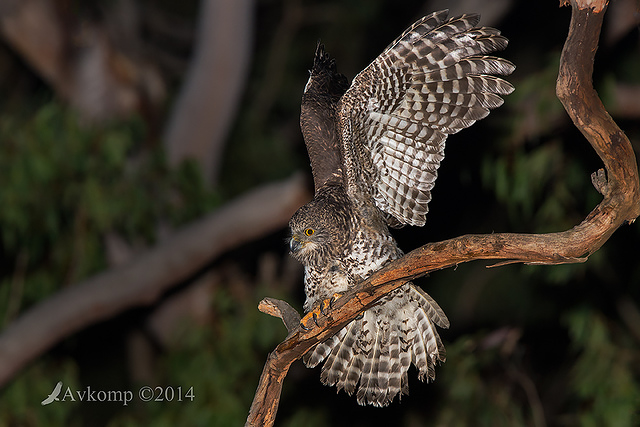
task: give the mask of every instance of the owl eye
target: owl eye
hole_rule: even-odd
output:
[[[312,236],[315,232],[315,230],[311,228],[308,228],[304,230],[304,234],[307,236]]]

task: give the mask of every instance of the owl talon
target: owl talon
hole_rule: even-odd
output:
[[[328,308],[330,308],[330,304],[328,300],[325,300],[324,302],[323,300],[319,307],[319,311],[325,316],[327,316],[328,312],[324,311]]]
[[[328,299],[324,300],[320,303],[319,308],[320,312],[325,316],[327,316],[329,312],[329,310],[333,309],[334,303],[343,295],[339,293],[335,293]]]
[[[301,328],[307,331],[311,330],[314,326],[310,323],[312,322],[319,327],[321,326],[318,321],[320,316],[327,317],[330,311],[333,307],[336,300],[340,298],[343,295],[335,292],[331,297],[320,302],[313,310],[308,313],[302,318],[300,322]]]
[[[311,323],[312,321],[315,325],[316,326],[320,326],[318,323],[318,309],[315,309],[307,314],[301,319],[300,324],[301,328],[306,331],[312,330],[314,326]]]
[[[318,323],[318,316],[316,312],[314,312],[313,315],[313,320],[317,327],[321,326]]]
[[[334,304],[341,296],[342,298],[342,294],[338,293],[334,293],[330,299],[329,300],[329,307],[333,309]]]

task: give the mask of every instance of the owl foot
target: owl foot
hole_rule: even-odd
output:
[[[343,295],[339,293],[334,293],[331,297],[331,298],[325,300],[321,303],[319,308],[322,314],[326,316],[327,315],[329,310],[333,309],[334,303]]]
[[[320,326],[318,320],[321,316],[325,318],[333,307],[336,300],[342,296],[342,294],[334,293],[331,298],[324,300],[311,311],[302,318],[300,322],[301,328],[305,330],[309,330],[316,326]]]
[[[317,319],[319,314],[321,314],[319,308],[317,308],[306,314],[301,320],[300,325],[301,328],[306,331],[311,330],[314,326],[319,326]]]

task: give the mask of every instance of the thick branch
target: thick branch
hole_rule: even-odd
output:
[[[467,235],[441,242],[428,244],[387,265],[338,299],[329,313],[318,319],[318,326],[308,331],[300,329],[291,333],[268,357],[246,424],[252,426],[272,426],[278,408],[282,383],[291,364],[317,344],[332,336],[361,312],[373,306],[380,298],[408,281],[432,271],[474,260],[500,260],[533,264],[553,264],[582,262],[602,245],[624,221],[631,222],[640,214],[640,195],[637,164],[630,142],[607,113],[592,87],[591,74],[602,21],[604,2],[590,2],[598,12],[580,7],[574,2],[569,34],[562,55],[557,87],[557,94],[571,118],[599,155],[606,166],[608,181],[603,170],[594,175],[594,182],[605,198],[582,223],[568,231],[538,235],[530,234],[515,234]]]
[[[253,191],[204,218],[178,231],[174,235],[126,265],[105,272],[74,286],[68,287],[32,308],[7,327],[0,336],[0,387],[4,384],[26,364],[65,337],[89,325],[111,317],[129,308],[151,304],[172,286],[187,278],[220,254],[242,243],[283,227],[296,209],[309,198],[303,178],[297,175],[286,181],[268,185]]]
[[[605,198],[591,215],[599,209],[616,211],[625,217],[614,219],[631,222],[640,214],[640,205],[637,198],[631,197],[639,191],[637,164],[632,146],[623,131],[618,127],[604,107],[592,85],[593,65],[605,8],[607,2],[603,0],[595,1],[580,0],[576,3],[572,2],[573,10],[569,32],[562,54],[556,90],[557,95],[575,125],[582,133],[603,161],[608,175],[608,189],[611,194],[604,194]],[[601,11],[595,14],[588,6]],[[581,6],[582,2],[588,5]]]

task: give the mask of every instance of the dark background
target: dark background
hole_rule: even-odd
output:
[[[509,48],[498,54],[517,65],[509,80],[517,89],[488,118],[449,138],[425,228],[408,227],[394,232],[403,250],[468,233],[515,232],[537,233],[567,230],[582,221],[601,199],[589,176],[603,165],[554,97],[557,68],[571,13],[556,2],[482,1],[473,2],[352,0],[336,1],[253,1],[248,27],[237,27],[237,36],[250,38],[248,65],[236,101],[212,98],[206,101],[232,111],[212,173],[202,159],[174,159],[165,132],[192,62],[204,3],[190,2],[30,0],[57,10],[50,20],[69,33],[62,38],[73,47],[59,56],[73,70],[78,40],[93,28],[109,49],[100,72],[89,71],[90,86],[115,87],[86,102],[77,72],[50,79],[6,31],[0,45],[0,317],[3,329],[38,302],[162,243],[164,236],[217,209],[250,190],[301,171],[310,178],[309,163],[299,129],[299,103],[318,39],[322,41],[346,77],[352,78],[418,17],[448,6],[452,13],[481,12],[481,24],[498,27],[509,40]],[[309,370],[297,361],[286,378],[276,425],[296,425],[631,426],[640,423],[640,225],[624,225],[586,263],[560,266],[510,265],[487,269],[489,263],[475,262],[431,274],[417,282],[436,299],[450,319],[451,328],[440,332],[449,355],[433,384],[421,384],[410,370],[410,395],[384,409],[357,406],[355,398],[320,385],[320,369]],[[68,337],[19,372],[0,391],[0,426],[66,425],[239,425],[244,423],[266,355],[287,335],[279,320],[258,312],[256,303],[266,296],[281,298],[302,309],[302,269],[287,256],[285,218],[280,229],[268,231],[197,268],[151,305],[128,309],[112,319],[88,326]],[[618,0],[607,13],[595,65],[594,84],[608,110],[632,142],[637,155],[640,144],[640,61],[639,4]],[[141,385],[193,388],[193,401],[112,403],[59,402],[43,407],[39,404],[60,380],[73,390],[138,390]],[[0,1],[0,17],[6,25],[12,2]],[[132,106],[118,98],[125,87],[137,101]],[[222,77],[212,85],[230,84]]]

